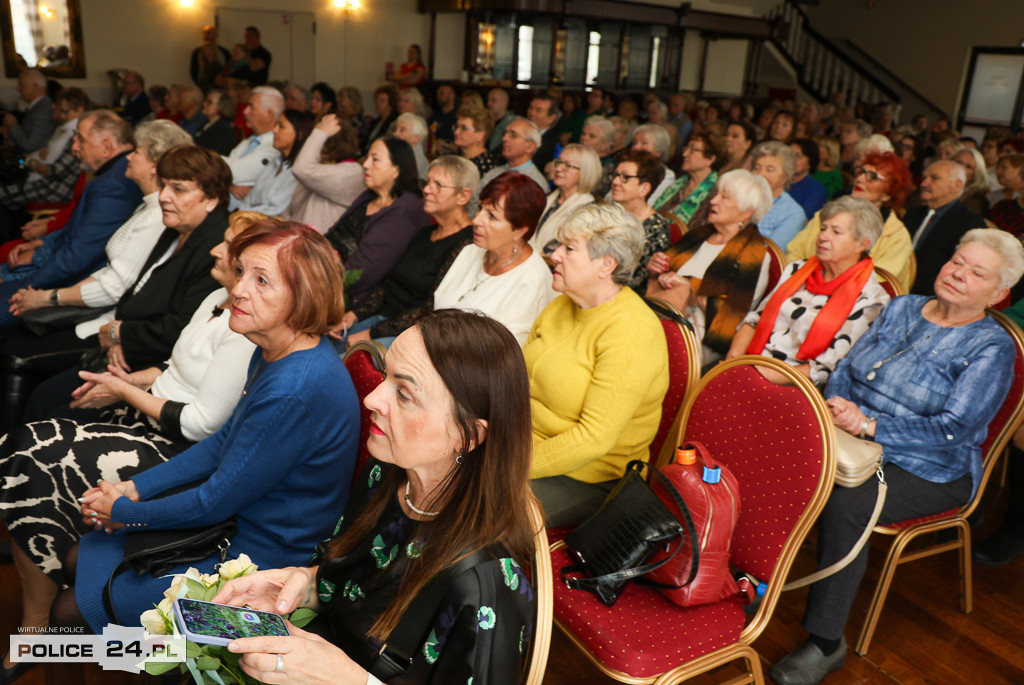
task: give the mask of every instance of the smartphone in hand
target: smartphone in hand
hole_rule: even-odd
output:
[[[197,643],[219,645],[224,646],[236,638],[263,636],[286,636],[290,634],[283,618],[279,615],[274,613],[179,597],[175,602],[175,614],[179,629],[188,640]]]

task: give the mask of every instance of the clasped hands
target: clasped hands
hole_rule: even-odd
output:
[[[88,490],[79,500],[81,502],[80,509],[84,522],[98,530],[104,530],[109,534],[116,530],[123,528],[125,524],[111,520],[111,512],[114,502],[121,497],[127,497],[133,501],[139,501],[139,495],[133,481],[125,481],[114,484],[100,480],[96,487]]]
[[[20,289],[10,297],[8,301],[10,313],[16,316],[20,316],[29,311],[49,306],[49,290],[38,290],[31,286],[27,286],[29,287]]]
[[[368,674],[339,648],[320,637],[287,623],[291,635],[287,637],[252,637],[233,640],[228,646],[229,651],[243,654],[240,664],[245,672],[262,682],[271,683],[348,683],[364,685]],[[241,606],[285,615],[300,607],[316,608],[318,603],[315,590],[316,569],[293,567],[260,571],[229,581],[214,598],[213,602]],[[279,662],[278,655],[282,655],[280,671],[276,670]]]
[[[867,417],[854,403],[839,396],[835,396],[826,400],[826,404],[831,412],[834,425],[844,431],[855,436],[859,436]]]

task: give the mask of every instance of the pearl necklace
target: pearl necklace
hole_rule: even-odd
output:
[[[419,509],[412,503],[410,496],[410,482],[407,480],[404,497],[405,502],[412,511],[421,516],[430,517],[434,517],[438,516],[440,512],[430,512]]]

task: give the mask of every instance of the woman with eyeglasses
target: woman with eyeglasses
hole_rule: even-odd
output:
[[[620,161],[613,176],[611,198],[639,221],[644,231],[644,244],[636,267],[626,284],[642,296],[646,293],[648,276],[647,265],[654,253],[666,251],[670,245],[670,232],[671,220],[655,211],[648,203],[649,198],[662,179],[665,167],[657,156],[648,152],[632,151]]]
[[[903,206],[912,184],[910,172],[905,160],[890,152],[867,154],[855,169],[852,196],[868,200],[881,211],[884,221],[882,234],[869,252],[876,266],[894,274],[902,284],[909,289],[910,285],[910,258],[913,252],[910,235],[897,213]],[[786,248],[786,257],[788,262],[807,259],[815,255],[821,226],[820,212],[810,219],[805,228],[790,241]]]
[[[695,133],[690,138],[689,143],[683,148],[683,160],[680,174],[677,179],[653,204],[654,209],[667,211],[678,217],[685,223],[689,224],[695,211],[707,197],[718,180],[718,170],[726,160],[723,144],[719,136],[709,133]]]
[[[493,128],[494,117],[486,108],[469,105],[465,105],[459,109],[454,130],[454,141],[462,155],[476,166],[480,176],[504,164],[504,160],[489,151],[486,146],[487,141]]]
[[[534,234],[530,241],[531,246],[545,254],[550,254],[557,246],[555,239],[560,225],[565,218],[577,208],[595,202],[592,192],[600,182],[602,171],[600,159],[594,151],[580,144],[570,144],[564,148],[558,158],[553,161],[555,190],[548,195],[546,205]],[[552,248],[546,249],[550,243]]]
[[[470,200],[477,192],[479,174],[475,165],[465,158],[449,155],[437,158],[430,165],[423,187],[423,208],[434,222],[418,231],[386,279],[346,312],[342,320],[340,339],[351,345],[361,340],[378,339],[387,343],[412,325],[416,318],[433,310],[434,292],[463,248],[473,240],[472,224],[467,212]]]
[[[404,252],[418,229],[430,222],[423,209],[414,154],[408,143],[395,137],[388,136],[372,142],[363,165],[366,190],[357,197],[341,217],[325,234],[342,259],[347,271],[361,271],[357,281],[346,285],[346,294],[352,303],[356,303],[387,276]]]

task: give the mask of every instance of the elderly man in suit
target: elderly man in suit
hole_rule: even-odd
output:
[[[2,133],[12,147],[20,154],[28,154],[41,148],[46,144],[56,127],[56,123],[53,118],[53,101],[47,96],[45,76],[37,70],[25,69],[20,74],[17,81],[17,89],[21,98],[28,106],[20,122],[12,113],[5,113],[3,120]]]
[[[245,120],[252,132],[251,136],[241,141],[225,159],[232,172],[232,178],[230,211],[234,211],[247,196],[264,166],[273,162],[280,156],[280,152],[273,147],[274,137],[273,126],[285,107],[284,97],[277,89],[267,86],[260,86],[251,91],[244,113]]]
[[[113,232],[129,218],[141,201],[142,195],[138,185],[125,177],[126,157],[132,149],[132,128],[111,110],[96,110],[86,114],[79,121],[72,148],[84,168],[95,173],[95,179],[88,184],[68,222],[63,229],[17,246],[10,253],[9,262],[17,268],[11,269],[7,264],[0,268],[0,302],[6,303],[17,290],[29,286],[39,289],[48,289],[77,282],[100,267],[106,259],[105,247]],[[17,322],[4,306],[0,311],[0,331],[6,330]]]
[[[925,205],[908,209],[903,222],[910,232],[917,263],[917,275],[911,289],[912,294],[932,295],[934,291],[934,282],[942,266],[951,258],[962,235],[969,229],[985,227],[984,220],[967,209],[959,200],[966,182],[966,173],[963,166],[953,161],[937,161],[927,167],[920,185],[920,196]]]

